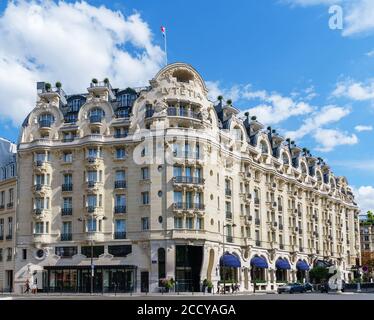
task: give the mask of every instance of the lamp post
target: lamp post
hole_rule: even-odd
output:
[[[228,224],[224,224],[226,225],[223,225],[223,253],[222,257],[224,256],[225,252],[225,228],[229,226],[233,227],[232,228],[236,227],[236,224],[231,224],[233,225]],[[226,270],[224,269],[225,267],[223,262],[222,269],[223,267],[222,272],[224,284],[224,295],[226,292],[226,285],[225,287],[226,283],[224,271]]]

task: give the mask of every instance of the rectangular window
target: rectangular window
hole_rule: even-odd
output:
[[[23,260],[27,260],[27,249],[22,249],[22,258]]]
[[[175,166],[174,165],[173,170],[174,177],[178,177],[182,176],[182,167],[180,166]]]
[[[203,219],[201,218],[197,218],[196,221],[196,229],[198,230],[202,230],[203,228]]]
[[[142,192],[141,194],[142,200],[142,204],[144,205],[149,204],[149,193],[147,190],[146,192]]]
[[[186,228],[189,229],[193,229],[193,218],[191,217],[187,217],[186,220]]]
[[[125,181],[126,179],[125,171],[123,170],[118,170],[120,171],[116,171],[116,181]]]
[[[72,232],[72,222],[70,221],[65,221],[64,223],[63,221],[62,229],[62,233],[66,235],[67,234],[71,234]]]
[[[124,159],[126,157],[126,153],[124,148],[117,148],[116,151],[116,159]]]
[[[115,257],[125,257],[132,252],[132,246],[130,245],[109,245],[108,248],[108,253],[114,256]]]
[[[124,219],[118,219],[116,220],[115,221],[115,232],[125,233],[126,231],[126,220]]]
[[[0,198],[0,205],[3,206],[5,205],[5,191],[1,191]]]
[[[42,222],[35,222],[34,227],[34,234],[43,234],[44,232],[44,223]]]
[[[144,231],[149,230],[149,218],[147,217],[142,217],[141,220],[142,230]]]
[[[12,237],[13,233],[13,219],[12,217],[8,217],[8,236],[11,237]]]
[[[4,249],[0,248],[0,262],[4,261],[3,260],[3,250]]]
[[[149,169],[148,167],[144,167],[142,168],[141,169],[141,176],[143,180],[149,179]]]
[[[72,163],[73,161],[73,156],[71,152],[65,152],[63,155],[63,161],[66,163]]]
[[[115,206],[119,207],[126,206],[126,196],[122,194],[118,195],[116,195],[115,198]]]
[[[0,219],[0,240],[3,240],[4,234],[4,219]]]
[[[14,201],[14,189],[12,188],[10,189],[9,190],[9,203],[13,203]]]
[[[63,208],[66,209],[71,209],[72,207],[72,198],[70,197],[67,197],[63,198]]]
[[[88,207],[93,207],[94,209],[97,205],[97,195],[88,195],[87,198],[87,203]]]
[[[60,256],[62,258],[70,258],[77,254],[77,247],[73,247],[75,246],[71,247],[56,247],[55,250],[56,255]]]
[[[97,220],[94,218],[89,218],[91,219],[87,219],[86,224],[86,228],[87,232],[96,232],[97,230]]]
[[[174,217],[174,228],[177,229],[182,229],[183,227],[183,219],[180,217]]]
[[[174,203],[179,204],[181,204],[183,202],[182,193],[181,191],[174,191]]]
[[[64,174],[63,179],[63,183],[66,185],[71,185],[73,180],[72,178],[72,174]]]
[[[81,249],[81,254],[84,255],[89,258],[91,257],[91,253],[93,258],[97,258],[101,255],[104,254],[104,246],[93,246],[91,249],[91,246],[82,246]]]

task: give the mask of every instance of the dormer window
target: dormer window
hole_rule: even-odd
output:
[[[39,126],[42,128],[50,128],[51,126],[54,122],[54,116],[52,114],[48,113],[44,113],[40,115],[38,119]]]
[[[268,148],[267,144],[263,141],[261,143],[261,153],[264,154],[268,154]]]
[[[136,94],[131,94],[127,93],[119,96],[118,100],[120,104],[120,107],[132,107],[137,97]]]
[[[77,98],[72,100],[68,103],[69,108],[69,112],[79,112],[79,110],[82,104],[82,99]]]

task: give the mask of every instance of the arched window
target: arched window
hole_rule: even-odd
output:
[[[41,128],[42,127],[51,127],[51,126],[54,122],[54,116],[50,113],[44,113],[40,115],[39,114],[38,122]]]
[[[90,121],[91,122],[101,122],[102,118],[105,116],[105,112],[100,108],[96,108],[98,107],[91,109],[89,113]]]
[[[307,168],[305,164],[306,163],[302,163],[301,165],[301,169],[302,173],[306,175],[307,173]]]
[[[163,248],[159,248],[158,251],[158,274],[159,282],[162,278],[163,280],[166,276],[166,260],[165,249]],[[161,286],[161,284],[158,285]]]

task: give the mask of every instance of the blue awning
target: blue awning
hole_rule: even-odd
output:
[[[276,262],[276,268],[279,269],[286,270],[291,269],[291,267],[287,259],[285,259],[279,258]]]
[[[220,266],[222,267],[226,267],[239,268],[241,267],[241,263],[239,258],[238,257],[234,255],[229,253],[225,253],[220,259]]]
[[[298,270],[305,271],[309,270],[309,266],[308,263],[302,260],[298,260],[297,265],[296,263],[296,267]]]
[[[251,259],[251,265],[256,267],[259,268],[268,268],[268,264],[265,258],[257,256],[256,256]]]

